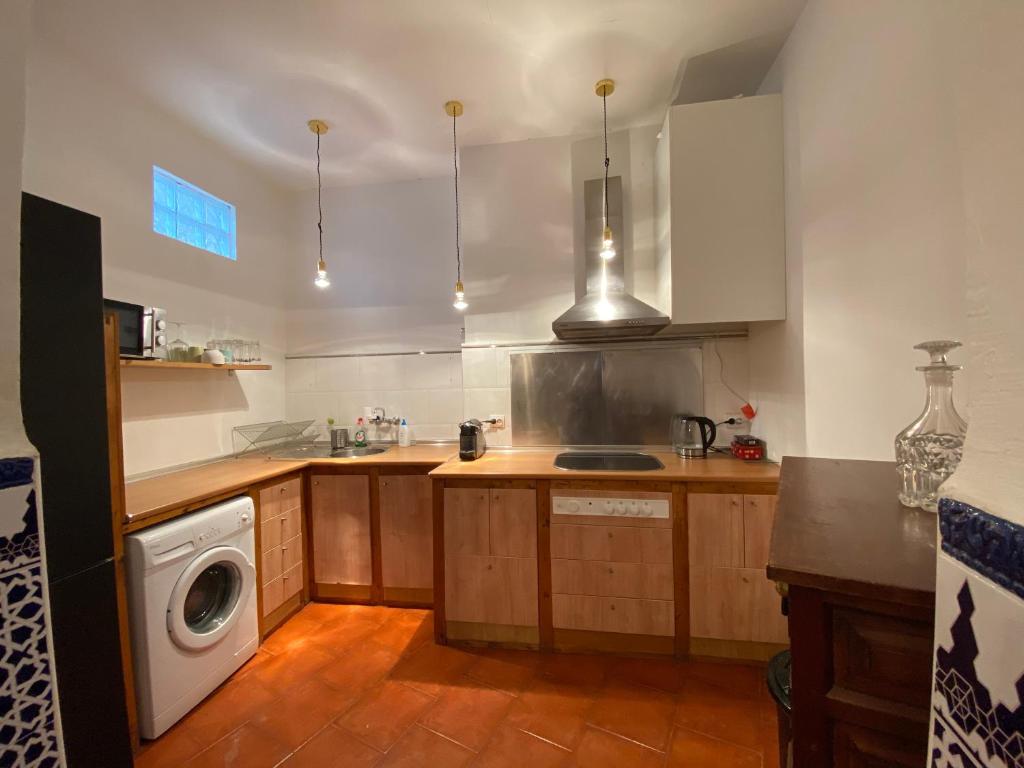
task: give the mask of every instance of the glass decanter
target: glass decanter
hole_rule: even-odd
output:
[[[933,512],[937,510],[937,492],[939,487],[954,471],[960,462],[967,424],[955,409],[952,388],[954,372],[963,368],[947,363],[947,353],[962,345],[956,341],[941,340],[918,343],[914,348],[927,352],[931,358],[930,364],[916,368],[924,373],[927,393],[924,411],[914,422],[896,436],[895,443],[896,462],[900,480],[899,499],[906,507],[918,507]]]

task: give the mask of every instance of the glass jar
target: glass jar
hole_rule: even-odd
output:
[[[953,373],[963,367],[947,363],[947,353],[962,345],[955,341],[926,341],[913,347],[928,352],[931,358],[930,364],[916,368],[924,373],[926,388],[926,401],[923,414],[895,437],[895,451],[900,483],[898,496],[902,504],[935,512],[937,508],[939,486],[953,473],[961,460],[963,443],[968,425],[955,409],[953,398]]]

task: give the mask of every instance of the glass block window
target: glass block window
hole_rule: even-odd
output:
[[[195,247],[203,249],[232,260],[236,260],[236,211],[234,206],[173,175],[157,166],[153,166],[153,231]]]

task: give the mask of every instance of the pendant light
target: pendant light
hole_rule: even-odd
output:
[[[610,161],[608,150],[607,105],[607,97],[614,92],[615,84],[612,79],[602,79],[597,82],[595,89],[596,94],[602,98],[603,116],[604,157],[603,225],[602,249],[599,254],[602,259],[611,261],[616,255],[613,235],[609,222],[608,178]]]
[[[457,135],[456,126],[456,119],[464,113],[463,104],[456,100],[445,102],[445,113],[452,118],[453,136],[453,163],[455,210],[456,240],[457,276],[455,286],[453,307],[460,312],[465,310],[468,306],[465,297],[465,290],[461,278],[460,220],[458,176]]]
[[[323,256],[323,238],[322,185],[320,167],[320,136],[328,132],[328,126],[324,121],[317,119],[310,119],[307,124],[311,132],[316,133],[316,155],[318,216],[319,254],[314,285],[322,290],[330,286],[330,281],[327,274],[326,263]]]

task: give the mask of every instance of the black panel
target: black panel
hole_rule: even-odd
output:
[[[21,300],[21,397],[26,433],[40,453],[43,509],[48,573],[51,581],[61,579],[113,556],[105,391],[100,218],[27,194],[22,195]]]
[[[114,565],[112,559],[66,579],[50,583],[50,603],[62,730],[69,768],[79,768],[132,766],[132,761],[120,653]]]

